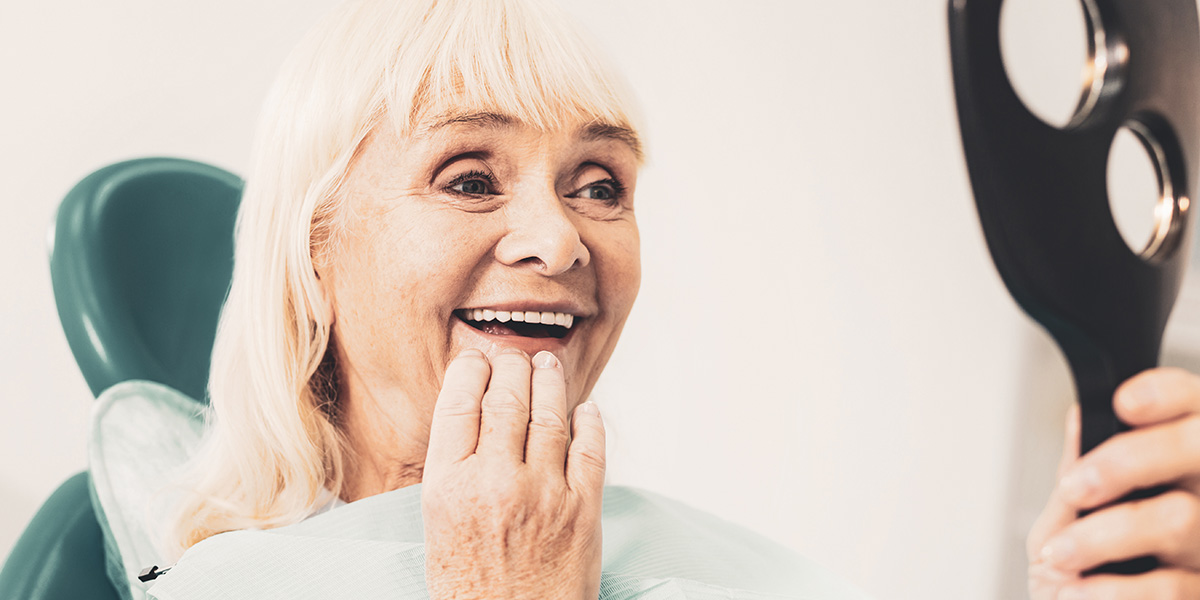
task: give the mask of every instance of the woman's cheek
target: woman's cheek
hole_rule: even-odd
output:
[[[640,287],[641,276],[640,253],[640,240],[636,224],[629,223],[617,236],[606,255],[605,259],[607,275],[601,283],[603,287],[608,287],[613,294],[616,305],[623,306],[626,313],[631,309]]]

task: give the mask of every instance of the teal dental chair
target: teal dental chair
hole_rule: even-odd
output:
[[[113,385],[133,378],[166,384],[204,403],[211,352],[219,312],[231,280],[233,260],[233,229],[243,184],[237,176],[213,166],[181,159],[149,158],[116,163],[92,173],[70,191],[59,207],[51,237],[51,273],[58,313],[72,352],[94,396]],[[86,471],[67,479],[42,506],[15,545],[0,574],[0,600],[116,600],[121,598],[105,573],[105,547]]]

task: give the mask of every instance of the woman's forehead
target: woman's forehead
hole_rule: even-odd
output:
[[[432,136],[450,129],[458,133],[474,130],[529,128],[545,129],[547,128],[529,123],[513,115],[492,109],[456,109],[441,112],[418,119],[412,133],[421,137]],[[643,155],[642,144],[636,132],[627,125],[614,123],[595,117],[577,116],[569,122],[563,122],[560,126],[561,130],[572,133],[582,142],[603,141],[615,141],[627,145],[633,152],[638,162],[642,163]]]

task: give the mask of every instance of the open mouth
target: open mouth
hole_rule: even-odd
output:
[[[502,336],[517,336],[533,338],[550,338],[561,339],[566,337],[575,323],[575,316],[567,313],[524,311],[497,311],[485,309],[459,309],[453,313],[466,324],[485,333]]]

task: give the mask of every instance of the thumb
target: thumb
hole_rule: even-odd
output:
[[[1076,510],[1061,499],[1056,486],[1045,507],[1030,531],[1027,541],[1027,555],[1031,563],[1035,562],[1039,559],[1042,548],[1052,536],[1076,519]],[[1073,404],[1067,414],[1063,452],[1057,469],[1056,482],[1079,457],[1080,439],[1080,410],[1078,404]]]

